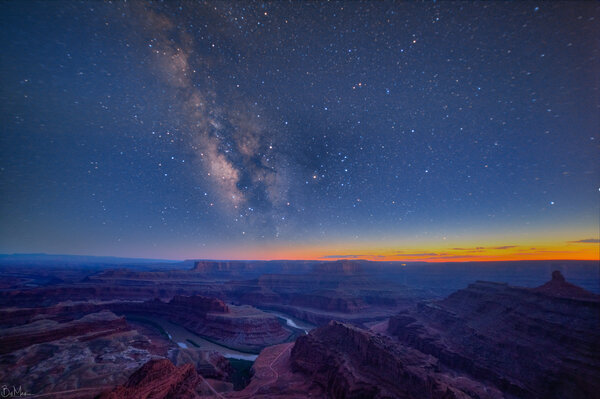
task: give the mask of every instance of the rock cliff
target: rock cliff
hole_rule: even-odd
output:
[[[129,305],[127,312],[161,317],[180,325],[195,333],[205,337],[223,345],[244,351],[258,351],[266,346],[284,342],[292,333],[281,325],[276,316],[266,313],[249,306],[228,306],[218,299],[198,296],[185,297],[176,295],[169,303],[157,299],[141,303],[133,303]]]
[[[6,354],[35,344],[59,340],[66,337],[73,336],[79,336],[81,340],[89,340],[129,330],[129,327],[123,317],[119,317],[107,311],[87,315],[77,320],[65,323],[61,323],[50,320],[40,320],[24,325],[0,330],[0,354]]]
[[[369,398],[373,399],[386,398],[462,398],[477,397],[486,393],[486,387],[464,377],[454,378],[440,373],[435,360],[415,350],[399,345],[390,338],[338,322],[332,321],[328,325],[315,330],[305,336],[298,338],[291,354],[292,367],[294,371],[302,373],[322,387],[330,398]],[[498,392],[490,391],[486,397],[500,397]]]
[[[196,372],[193,365],[188,364],[178,367],[166,359],[156,359],[148,362],[130,376],[127,383],[101,395],[100,399],[191,399],[200,398],[196,386],[201,382],[201,378]]]
[[[229,308],[224,302],[219,299],[201,296],[200,295],[188,296],[177,295],[169,301],[169,307],[174,310],[191,311],[202,314],[211,313],[229,313]]]
[[[425,353],[435,356],[446,367],[466,372],[475,378],[492,382],[505,393],[522,398],[572,398],[591,397],[600,391],[600,381],[596,378],[600,373],[600,301],[597,296],[566,282],[560,273],[554,273],[552,281],[534,289],[519,288],[497,283],[476,282],[440,301],[419,304],[417,308],[390,318],[388,331],[402,342]]]
[[[152,358],[165,355],[166,349],[160,339],[149,338],[128,326],[123,318],[106,311],[90,314],[78,319],[64,323],[46,319],[40,319],[24,325],[0,330],[2,355],[0,353],[0,380],[9,386],[22,386],[23,390],[31,394],[42,394],[46,397],[93,398],[107,387],[123,383],[132,372]]]
[[[291,336],[292,332],[284,328],[276,316],[261,311],[250,306],[229,306],[219,299],[196,295],[192,296],[177,295],[167,302],[156,299],[142,302],[138,301],[70,302],[42,308],[14,308],[0,309],[0,326],[14,327],[43,318],[49,328],[38,328],[36,336],[32,335],[31,339],[45,341],[48,334],[58,335],[62,333],[67,334],[70,327],[64,323],[80,318],[88,314],[108,310],[120,315],[157,316],[168,320],[220,344],[240,350],[257,352],[264,347],[283,342]],[[0,344],[4,342],[4,353],[17,349],[16,345],[23,339],[4,337],[0,334]],[[60,331],[49,330],[50,325],[63,323]],[[125,323],[124,319],[120,322]]]

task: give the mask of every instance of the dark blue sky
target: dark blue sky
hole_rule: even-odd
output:
[[[540,243],[551,246],[570,241],[598,238],[599,202],[599,6],[594,2],[360,3],[135,2],[131,3],[6,1],[0,4],[2,56],[0,60],[0,143],[0,252],[49,252],[181,258],[189,257],[256,258],[325,255],[347,250],[438,248],[446,240],[456,245]]]

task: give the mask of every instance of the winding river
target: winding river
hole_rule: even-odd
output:
[[[209,341],[179,325],[158,317],[144,316],[141,320],[145,319],[152,324],[160,326],[165,332],[170,340],[176,344],[181,348],[191,348],[196,347],[203,350],[210,350],[220,352],[225,358],[253,361],[257,358],[257,354],[248,353],[231,349],[213,342]],[[301,321],[283,313],[274,311],[266,310],[265,312],[272,314],[285,321],[286,325],[294,329],[302,331],[305,335],[316,326]]]
[[[315,328],[315,326],[311,324],[295,319],[290,316],[280,312],[268,310],[263,310],[264,312],[272,314],[276,316],[281,319],[286,321],[286,325],[291,327],[295,329],[302,330],[306,335],[311,330]]]
[[[145,316],[142,318],[149,321],[150,323],[158,325],[165,331],[171,341],[175,343],[181,348],[191,348],[196,347],[203,350],[210,350],[220,352],[224,357],[228,358],[253,361],[257,358],[256,354],[247,353],[228,348],[224,346],[209,341],[179,325],[173,323],[164,319],[156,317]]]

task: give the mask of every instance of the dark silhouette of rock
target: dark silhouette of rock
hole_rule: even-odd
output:
[[[552,281],[566,282],[565,278],[564,277],[560,271],[554,271],[552,274]]]
[[[591,299],[598,298],[598,296],[582,288],[568,282],[566,280],[560,271],[554,271],[552,274],[552,279],[543,285],[532,290],[536,292],[558,297],[570,298]]]
[[[476,379],[490,381],[506,394],[522,398],[571,398],[594,397],[600,390],[600,326],[600,302],[599,297],[567,282],[559,272],[555,272],[551,281],[536,289],[519,288],[497,283],[476,282],[440,301],[420,303],[416,309],[404,312],[390,319],[388,331],[402,342],[436,358],[447,368],[466,372]]]

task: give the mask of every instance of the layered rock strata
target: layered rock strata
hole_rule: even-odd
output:
[[[498,388],[507,394],[522,398],[571,398],[592,397],[600,391],[600,381],[597,377],[600,373],[600,301],[598,296],[566,282],[560,272],[555,272],[551,281],[543,286],[532,289],[513,287],[504,284],[485,282],[476,282],[440,301],[419,304],[416,309],[404,312],[390,319],[388,332],[404,343],[425,353],[436,357],[445,367],[465,372],[478,379],[490,381]]]
[[[399,345],[391,339],[350,325],[332,321],[327,326],[314,330],[308,335],[298,338],[291,354],[292,367],[294,371],[302,373],[323,388],[329,398],[370,398],[374,399],[393,398],[415,399],[424,397],[449,399],[454,398],[486,397],[490,398],[501,397],[500,393],[466,377],[442,373],[437,364],[436,360],[415,350]]]
[[[133,373],[125,384],[117,387],[113,390],[100,395],[100,399],[195,399],[200,397],[197,387],[201,381],[201,377],[197,374],[193,366],[189,364],[178,367],[166,359],[158,359],[149,361],[134,373]]]
[[[43,318],[45,323],[56,322],[67,322],[82,317],[87,314],[107,310],[120,314],[163,318],[180,325],[195,333],[221,344],[238,350],[258,352],[263,347],[283,342],[291,336],[292,332],[284,328],[276,316],[261,311],[250,306],[229,306],[219,299],[196,295],[194,296],[176,296],[166,303],[158,299],[143,302],[123,301],[63,303],[54,306],[42,308],[11,308],[0,310],[0,326],[13,327]],[[44,341],[47,334],[61,334],[57,331],[47,332],[43,327],[38,330],[39,339],[32,335],[31,339]],[[8,341],[0,335],[0,343],[6,341],[3,350],[9,352],[17,348],[14,343]]]

